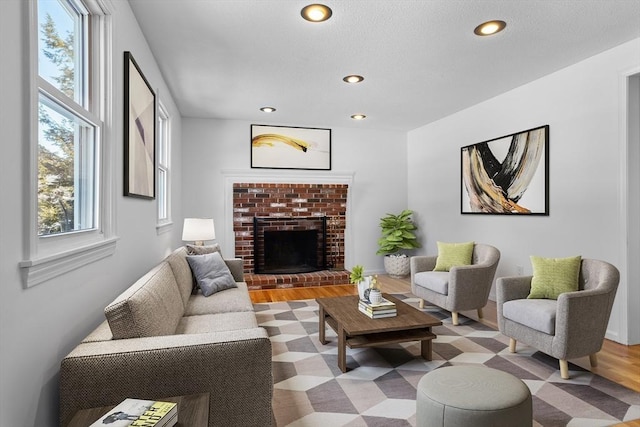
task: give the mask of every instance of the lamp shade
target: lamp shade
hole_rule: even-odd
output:
[[[185,218],[184,221],[182,239],[184,241],[193,241],[197,244],[203,244],[204,241],[215,239],[215,233],[214,222],[212,218]]]

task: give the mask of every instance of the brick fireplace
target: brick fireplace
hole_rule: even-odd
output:
[[[245,278],[250,289],[267,289],[342,284],[348,283],[349,273],[344,269],[345,227],[347,204],[348,184],[256,183],[233,183],[233,227],[236,251],[235,256],[243,259]],[[307,222],[309,218],[319,218],[326,217],[326,270],[293,274],[255,274],[254,239],[253,230],[255,217],[288,219],[282,223],[298,220]]]

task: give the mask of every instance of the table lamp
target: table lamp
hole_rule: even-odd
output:
[[[215,239],[215,233],[214,222],[212,218],[185,218],[184,221],[182,239],[184,241],[193,241],[198,246],[203,246],[205,241]]]

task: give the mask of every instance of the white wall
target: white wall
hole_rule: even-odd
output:
[[[378,219],[388,212],[396,213],[407,207],[406,174],[406,134],[402,132],[363,130],[348,128],[332,128],[332,171],[284,171],[260,169],[261,173],[275,177],[293,174],[301,183],[304,177],[337,175],[343,172],[352,172],[354,176],[349,195],[352,210],[350,217],[353,232],[351,238],[353,253],[347,256],[354,264],[363,264],[368,273],[384,272],[382,257],[375,254],[380,233]],[[233,244],[226,236],[232,236],[232,232],[222,227],[232,227],[224,222],[225,215],[223,171],[234,171],[235,176],[245,170],[248,176],[257,169],[250,169],[250,122],[236,120],[190,119],[184,118],[183,123],[183,212],[185,217],[213,217],[216,225],[216,236],[226,256]],[[265,119],[263,124],[278,125]],[[296,126],[295,122],[282,125]]]
[[[420,252],[435,253],[435,240],[457,241],[470,239],[496,244],[504,253],[498,275],[515,274],[515,264],[529,269],[528,255],[562,256],[577,253],[618,263],[621,259],[619,173],[620,149],[617,89],[619,71],[638,66],[639,39],[410,133],[333,128],[333,171],[352,171],[355,177],[351,189],[354,263],[364,264],[368,272],[382,271],[382,258],[376,255],[379,218],[388,212],[397,212],[407,207],[415,210],[425,248]],[[118,242],[114,255],[32,288],[23,289],[18,266],[23,254],[25,156],[27,148],[27,2],[20,0],[0,0],[0,124],[3,154],[0,159],[0,426],[57,426],[59,361],[103,318],[102,307],[180,243],[182,216],[224,216],[222,170],[249,170],[249,123],[240,121],[181,119],[126,0],[114,0],[113,32],[114,124],[112,144],[117,145],[112,177],[117,194],[116,210]],[[551,125],[551,216],[542,218],[480,217],[459,215],[459,147],[543,124]],[[123,100],[122,51],[130,50],[172,116],[173,216],[176,224],[166,233],[158,235],[155,226],[155,202],[122,197],[122,104]],[[627,327],[621,304],[628,284],[622,282],[610,326],[610,336],[623,341]],[[232,244],[218,238],[223,247]]]
[[[575,255],[606,260],[625,270],[624,249],[626,237],[620,234],[624,202],[621,198],[621,152],[625,145],[620,127],[620,99],[619,80],[623,71],[638,67],[640,60],[640,39],[636,39],[550,75],[408,133],[408,179],[409,207],[420,212],[420,227],[426,238],[425,253],[436,254],[436,240],[453,242],[471,240],[493,244],[501,250],[502,256],[496,276],[516,275],[516,266],[524,266],[524,273],[531,274],[529,255],[560,257]],[[546,124],[550,125],[550,216],[544,217],[495,216],[460,215],[460,147]],[[624,279],[620,284],[607,335],[610,339],[627,343],[626,297],[628,285]]]
[[[172,117],[173,158],[174,166],[173,217],[181,223],[180,171],[181,159],[180,148],[181,120],[172,99],[127,2],[120,0],[114,1],[113,30],[113,64],[114,115],[113,140],[107,142],[116,145],[114,167],[111,175],[116,193],[116,227],[119,238],[114,255],[28,289],[23,288],[18,265],[23,255],[23,230],[25,226],[24,194],[25,160],[28,141],[27,126],[28,72],[26,55],[28,51],[27,2],[23,0],[1,0],[0,5],[1,90],[0,103],[0,128],[2,132],[2,154],[0,161],[0,425],[13,427],[44,426],[58,426],[58,374],[61,359],[85,336],[104,319],[103,308],[123,290],[178,245],[181,225],[159,235],[156,230],[156,202],[123,197],[122,135],[123,95],[123,51],[130,50],[152,86],[156,89]]]

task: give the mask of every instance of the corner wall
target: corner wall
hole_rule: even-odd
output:
[[[605,260],[614,264],[623,272],[626,268],[624,248],[626,239],[620,232],[621,211],[625,205],[620,189],[621,152],[625,144],[619,124],[620,110],[619,80],[622,72],[640,65],[640,39],[636,39],[523,86],[408,133],[408,181],[409,207],[420,213],[418,217],[425,253],[437,254],[436,241],[477,241],[495,245],[502,254],[496,277],[517,274],[517,267],[522,265],[525,274],[531,274],[529,255],[560,257],[575,255]],[[550,124],[550,215],[546,217],[530,217],[487,215],[460,215],[460,147],[539,126]],[[627,306],[628,284],[623,274],[606,337],[622,343],[628,343]]]
[[[110,70],[113,76],[113,127],[109,129],[112,138],[105,143],[116,145],[112,176],[116,202],[116,233],[119,237],[114,255],[84,266],[29,289],[23,288],[18,264],[23,258],[23,230],[26,225],[24,208],[26,151],[28,147],[28,43],[28,2],[23,0],[0,0],[0,127],[2,131],[2,155],[0,159],[0,305],[0,426],[23,427],[49,427],[58,425],[58,381],[60,362],[88,333],[104,320],[103,308],[133,282],[180,244],[181,227],[170,227],[160,234],[156,229],[156,202],[123,197],[123,50],[131,51],[152,86],[168,110],[172,120],[173,202],[172,217],[181,224],[180,168],[181,162],[180,146],[181,118],[126,0],[107,0],[113,7],[113,59]]]

